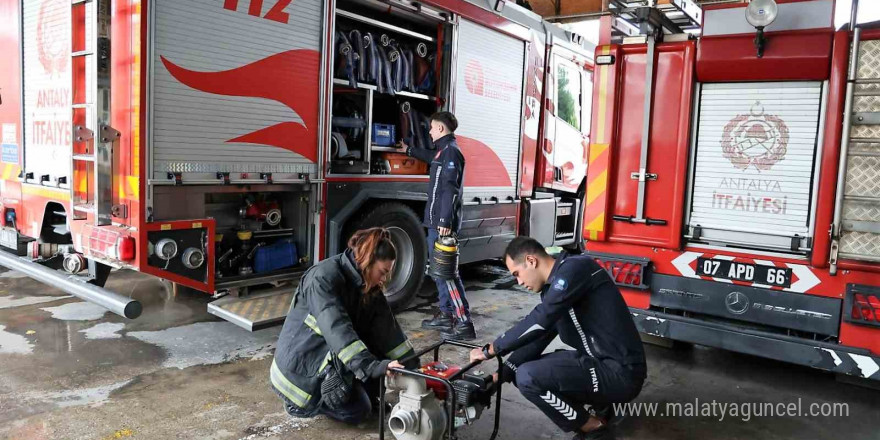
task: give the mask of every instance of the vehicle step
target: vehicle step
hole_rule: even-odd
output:
[[[286,285],[281,287],[243,297],[225,297],[208,304],[208,312],[243,328],[249,331],[253,331],[277,325],[283,322],[288,312],[296,286],[292,285]]]

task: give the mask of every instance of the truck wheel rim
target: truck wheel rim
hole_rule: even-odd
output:
[[[412,239],[409,236],[402,228],[396,227],[387,227],[396,250],[397,256],[391,277],[386,285],[385,293],[386,297],[394,295],[402,291],[412,275],[414,260],[414,252]]]

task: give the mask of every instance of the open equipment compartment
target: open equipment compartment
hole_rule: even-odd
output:
[[[331,174],[354,175],[427,175],[427,166],[405,155],[402,141],[414,147],[434,149],[429,133],[429,117],[447,102],[450,65],[445,61],[450,55],[437,47],[449,48],[451,44],[437,44],[451,41],[449,14],[422,9],[411,12],[374,2],[344,1],[337,3],[333,50],[333,98],[329,157]]]

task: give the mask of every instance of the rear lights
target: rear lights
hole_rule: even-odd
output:
[[[880,289],[871,286],[867,286],[851,284],[847,286],[847,294],[845,300],[846,321],[854,323],[880,327]]]
[[[117,248],[119,259],[123,261],[130,261],[134,260],[135,256],[135,241],[134,237],[127,236],[129,237],[120,237],[117,242]]]
[[[640,289],[646,289],[649,287],[646,282],[647,271],[650,264],[650,260],[646,258],[627,257],[615,255],[594,253],[588,253],[609,275],[618,286]]]

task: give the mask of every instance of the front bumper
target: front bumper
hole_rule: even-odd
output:
[[[726,323],[712,322],[649,310],[634,308],[629,308],[639,331],[654,336],[718,348],[806,366],[837,373],[868,379],[880,381],[880,357],[874,355],[868,350],[797,338],[738,326]]]

